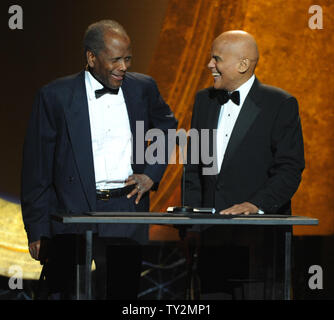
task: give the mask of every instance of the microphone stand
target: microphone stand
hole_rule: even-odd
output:
[[[195,290],[193,286],[196,278],[196,249],[197,247],[195,239],[191,237],[186,239],[187,233],[187,229],[192,227],[192,225],[181,225],[179,228],[179,235],[181,240],[183,241],[187,264],[186,275],[187,273],[186,280],[186,287],[185,298],[188,300],[193,300],[195,296]],[[177,212],[182,213],[193,213],[193,207],[185,206],[185,183],[186,171],[184,158],[184,154],[182,152],[183,164],[182,189],[182,194],[181,207],[174,208]]]
[[[183,166],[182,185],[182,194],[181,207],[174,207],[172,212],[177,214],[180,213],[191,213],[193,212],[193,208],[189,206],[185,206],[185,177],[186,173],[185,166],[185,159],[184,154],[181,149],[182,158],[183,162]]]
[[[184,244],[184,248],[187,262],[187,270],[186,272],[187,276],[186,295],[186,299],[190,299],[194,298],[194,294],[192,286],[192,282],[194,281],[195,277],[196,271],[193,270],[196,264],[196,260],[195,256],[196,250],[196,243],[194,243],[194,239],[185,239],[187,234],[187,228],[192,227],[192,225],[174,225],[179,231],[179,236],[181,240]],[[173,213],[178,214],[193,213],[193,207],[185,206],[185,178],[186,174],[184,153],[182,152],[183,165],[182,186],[182,192],[181,207],[173,207]]]
[[[181,150],[182,158],[183,162],[183,166],[182,185],[182,193],[181,206],[179,207],[174,207],[173,209],[173,213],[178,214],[191,213],[193,212],[193,208],[189,206],[185,206],[185,177],[186,173],[185,164],[185,158],[182,148],[180,148]],[[182,241],[183,240],[184,240],[186,236],[187,230],[187,226],[183,225],[179,225],[181,226],[176,226],[179,230],[179,235]]]

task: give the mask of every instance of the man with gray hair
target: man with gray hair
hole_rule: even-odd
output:
[[[39,90],[33,108],[24,144],[21,199],[23,219],[27,233],[30,253],[33,258],[38,260],[42,259],[40,249],[44,239],[49,239],[47,257],[50,291],[69,294],[73,286],[73,252],[74,234],[82,234],[87,227],[82,225],[66,226],[50,219],[50,214],[59,212],[71,215],[87,212],[116,212],[149,211],[149,190],[157,188],[167,165],[167,159],[164,164],[136,162],[136,122],[144,123],[144,134],[151,128],[160,129],[164,132],[177,127],[177,122],[170,109],[161,96],[155,82],[151,77],[137,73],[127,72],[131,65],[132,51],[130,38],[122,26],[117,22],[110,20],[102,20],[89,26],[84,37],[84,50],[87,63],[86,69],[78,74],[55,80]],[[148,239],[148,226],[132,224],[100,224],[91,226],[94,232],[94,242],[93,255],[97,272],[97,283],[100,293],[96,298],[125,299],[135,299],[139,288],[141,265],[141,245]],[[146,140],[142,154],[149,144]]]

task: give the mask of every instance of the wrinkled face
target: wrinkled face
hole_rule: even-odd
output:
[[[232,91],[239,87],[240,75],[239,69],[240,63],[240,58],[231,47],[231,46],[226,43],[222,41],[214,41],[211,52],[211,58],[208,64],[208,67],[211,71],[214,78],[214,88],[219,89],[224,89],[230,91]]]
[[[104,36],[105,48],[96,55],[88,50],[87,57],[88,64],[94,76],[106,86],[114,89],[119,88],[122,84],[126,71],[131,65],[132,54],[131,49],[131,42],[127,37],[118,35],[109,31],[107,31]]]

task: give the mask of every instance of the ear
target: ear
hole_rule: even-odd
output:
[[[88,50],[86,52],[86,57],[88,66],[92,68],[94,68],[95,64],[96,57],[94,53]]]
[[[238,69],[239,73],[243,73],[247,72],[248,68],[249,70],[250,64],[250,60],[247,58],[241,58],[239,62]]]

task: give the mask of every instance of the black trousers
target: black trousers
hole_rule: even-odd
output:
[[[267,226],[244,226],[221,225],[209,227],[201,233],[201,239],[199,247],[198,262],[198,272],[201,284],[201,294],[207,294],[219,292],[230,293],[234,285],[239,286],[241,282],[255,289],[249,290],[249,299],[257,299],[253,297],[263,297],[263,299],[270,299],[274,293],[271,291],[275,289],[275,295],[278,299],[283,299],[284,241],[284,235],[276,231],[275,227]],[[256,283],[263,283],[263,288],[261,285],[261,292],[257,289]]]
[[[93,258],[96,266],[94,286],[94,291],[95,299],[100,300],[106,299],[119,300],[137,299],[140,287],[140,278],[142,258],[142,246],[133,240],[125,238],[101,238],[97,236],[94,236],[93,243]]]
[[[93,257],[96,267],[93,279],[93,292],[94,298],[99,300],[110,299],[116,300],[119,299],[136,299],[140,288],[140,278],[142,259],[142,246],[137,242],[129,238],[116,237],[101,237],[94,233],[93,240]],[[76,267],[77,263],[83,265],[85,260],[85,246],[84,235],[64,234],[57,235],[48,241],[46,252],[47,262],[46,274],[49,291],[53,296],[62,299],[72,299],[75,291]],[[125,196],[123,200],[118,198],[113,204],[112,200],[107,201],[97,200],[97,211],[135,211],[133,200],[128,200]],[[81,248],[78,253],[77,247]]]

